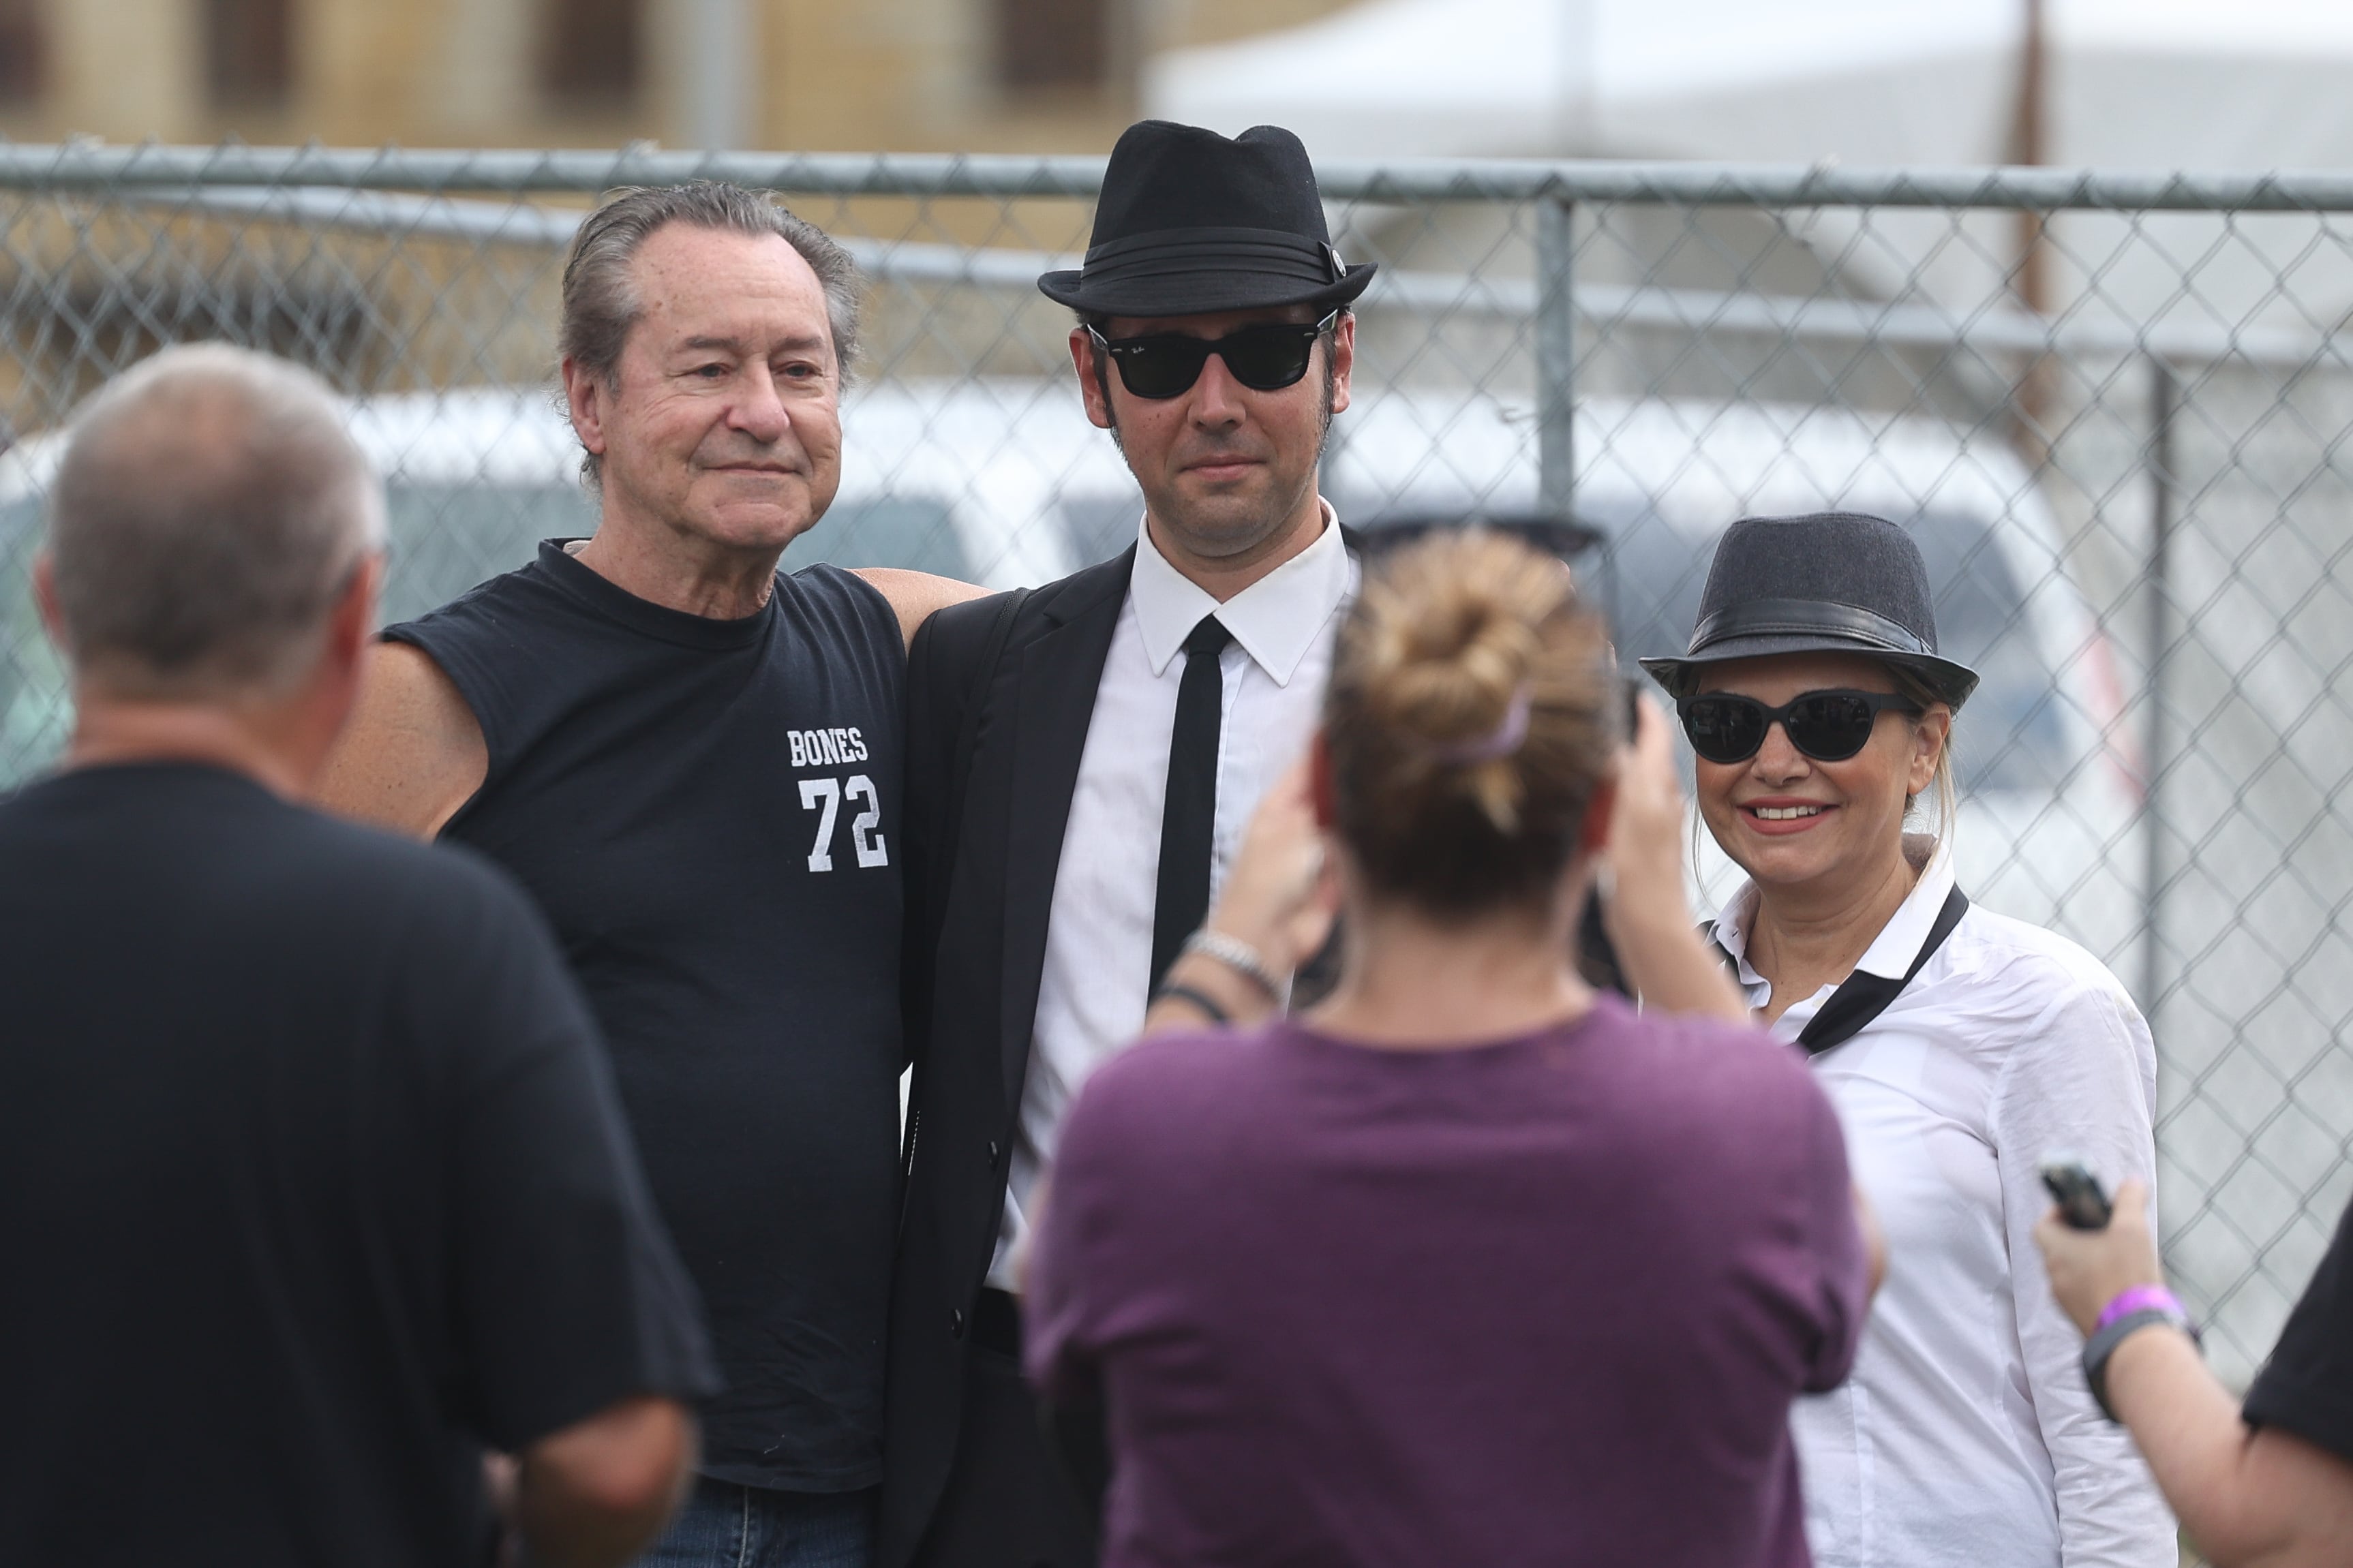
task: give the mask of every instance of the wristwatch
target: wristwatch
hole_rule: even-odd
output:
[[[1182,952],[1204,953],[1252,983],[1265,994],[1280,1012],[1287,1007],[1290,986],[1288,978],[1279,980],[1256,948],[1240,938],[1204,928],[1194,932],[1185,943]]]

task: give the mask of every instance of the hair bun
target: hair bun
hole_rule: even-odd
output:
[[[1475,551],[1458,569],[1406,592],[1406,585],[1386,579],[1366,591],[1376,611],[1364,674],[1374,716],[1434,753],[1475,746],[1502,729],[1530,675],[1539,647],[1525,583],[1523,563]]]
[[[1567,570],[1557,559],[1497,533],[1474,529],[1437,534],[1398,551],[1373,571],[1344,631],[1326,701],[1325,735],[1334,768],[1337,827],[1374,885],[1450,914],[1546,897],[1574,847],[1592,791],[1615,767],[1615,740],[1606,704],[1605,641],[1598,618],[1578,605]]]

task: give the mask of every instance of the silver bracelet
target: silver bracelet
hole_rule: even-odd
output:
[[[1188,938],[1180,952],[1199,952],[1215,960],[1256,984],[1281,1010],[1287,1008],[1290,985],[1288,978],[1278,979],[1256,948],[1240,938],[1203,928]]]

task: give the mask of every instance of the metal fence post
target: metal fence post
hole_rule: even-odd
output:
[[[1539,437],[1538,482],[1540,510],[1547,518],[1565,522],[1573,519],[1576,481],[1574,441],[1575,348],[1573,283],[1575,204],[1560,195],[1549,194],[1539,202],[1537,247],[1538,268],[1535,339]]]
[[[2155,1029],[2160,1001],[2163,933],[2164,849],[2163,789],[2168,738],[2166,711],[2167,674],[2171,639],[2170,561],[2178,505],[2173,435],[2179,389],[2172,366],[2160,355],[2150,356],[2150,426],[2147,458],[2152,492],[2151,530],[2147,581],[2146,751],[2141,805],[2144,826],[2144,903],[2140,987],[2143,1010]]]

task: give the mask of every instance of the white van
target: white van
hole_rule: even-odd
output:
[[[2063,930],[2114,963],[2137,937],[2140,916],[2137,766],[2122,725],[2121,690],[2104,640],[2063,567],[2052,521],[2028,475],[1998,443],[1964,444],[1945,426],[1817,408],[1592,400],[1579,409],[1573,439],[1581,464],[1575,511],[1597,542],[1571,561],[1610,610],[1625,658],[1682,650],[1716,535],[1735,517],[1841,506],[1890,517],[1912,528],[1930,564],[1943,648],[1984,674],[1957,732],[1964,806],[1957,839],[1964,888],[1990,907]],[[1045,581],[1114,553],[1134,539],[1141,499],[1108,437],[1090,426],[1069,381],[985,380],[880,383],[848,398],[843,489],[829,514],[786,559],[919,568],[1002,587]],[[393,552],[385,616],[409,617],[527,558],[539,539],[588,531],[595,510],[577,482],[579,451],[549,391],[491,389],[380,398],[353,406],[353,431],[387,479]],[[1482,395],[1365,388],[1335,426],[1324,481],[1343,518],[1372,531],[1400,517],[1532,515],[1537,503],[1534,409]],[[65,733],[63,679],[33,616],[26,574],[58,443],[50,435],[0,456],[0,788],[45,765]],[[1727,885],[1728,868],[1707,845],[1701,871],[1711,897]]]

